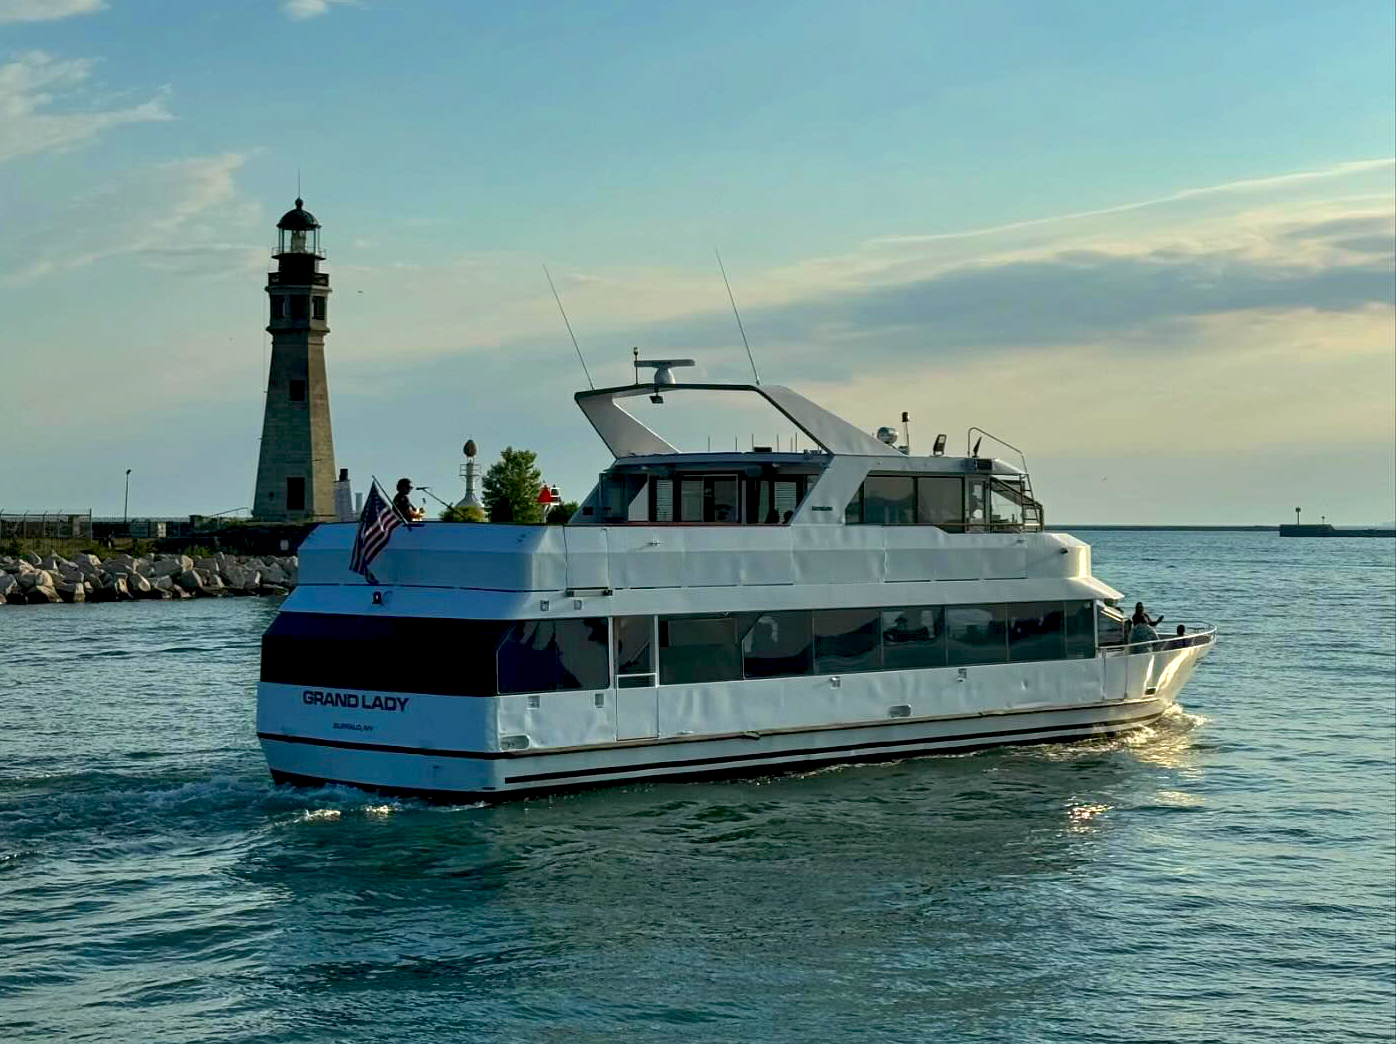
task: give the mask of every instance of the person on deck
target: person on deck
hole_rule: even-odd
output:
[[[414,489],[408,478],[401,478],[396,485],[397,492],[392,501],[393,507],[402,518],[408,522],[420,521],[424,517],[424,512],[412,504],[407,495]]]
[[[1142,602],[1137,602],[1132,616],[1130,622],[1136,625],[1141,624],[1145,624],[1152,628],[1157,626],[1164,618],[1162,615],[1152,619],[1147,613]]]

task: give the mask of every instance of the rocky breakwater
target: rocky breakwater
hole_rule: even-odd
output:
[[[92,553],[80,553],[69,559],[52,552],[43,556],[28,551],[16,557],[0,556],[0,606],[11,605],[173,599],[198,597],[284,595],[297,584],[298,561],[296,556],[242,556],[217,553],[209,557],[194,558],[184,554],[158,554],[140,557],[114,553],[103,559]]]

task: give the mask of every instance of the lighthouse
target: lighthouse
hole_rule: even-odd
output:
[[[336,477],[324,349],[327,326],[328,274],[318,269],[323,258],[319,240],[320,224],[297,197],[294,208],[283,215],[278,223],[277,270],[269,273],[265,289],[269,299],[269,322],[267,328],[272,340],[259,459],[252,513],[256,520],[286,522],[335,521],[333,491]]]

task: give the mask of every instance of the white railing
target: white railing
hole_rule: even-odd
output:
[[[1161,636],[1157,638],[1125,643],[1103,644],[1099,645],[1099,653],[1103,656],[1131,655],[1143,652],[1158,652],[1207,645],[1215,641],[1217,630],[1216,626],[1203,626],[1188,629],[1184,635]]]

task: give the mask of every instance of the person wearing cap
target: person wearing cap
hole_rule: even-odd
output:
[[[423,512],[412,504],[407,495],[414,489],[408,478],[401,478],[397,483],[397,492],[392,501],[393,507],[402,518],[408,522],[419,521],[423,518]]]

